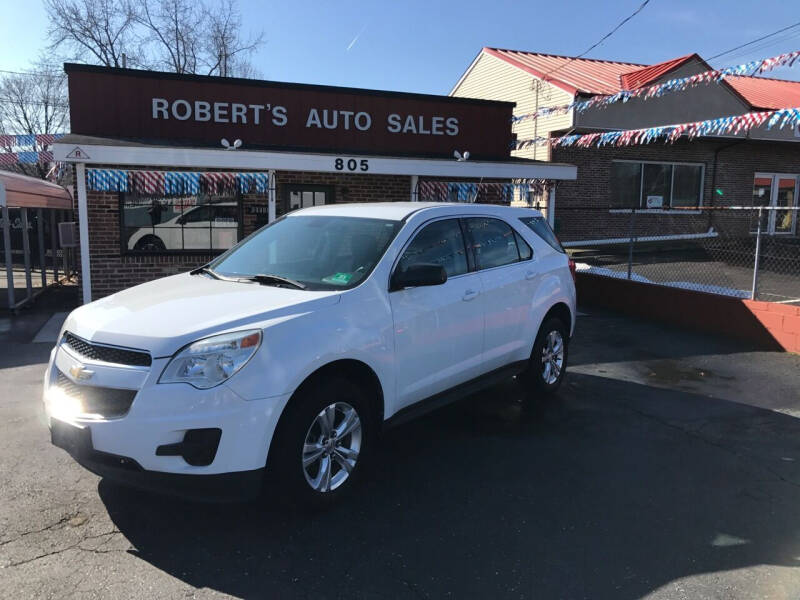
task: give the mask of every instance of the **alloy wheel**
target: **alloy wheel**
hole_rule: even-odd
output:
[[[542,349],[542,375],[544,382],[548,385],[554,384],[558,379],[563,368],[565,352],[564,342],[562,334],[557,330],[553,330],[548,333]]]
[[[306,481],[317,492],[325,493],[334,490],[343,484],[350,476],[356,465],[361,448],[362,436],[362,424],[356,409],[346,402],[337,402],[329,405],[317,414],[307,432],[302,453],[302,467]]]

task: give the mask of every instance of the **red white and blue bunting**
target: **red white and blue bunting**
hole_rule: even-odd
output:
[[[800,56],[800,50],[724,68],[710,70],[685,77],[673,79],[657,84],[646,86],[632,90],[624,90],[611,95],[597,95],[587,100],[579,101],[574,101],[568,104],[551,107],[542,107],[531,113],[512,117],[511,121],[515,123],[524,120],[564,114],[571,111],[582,112],[590,108],[607,106],[619,102],[626,102],[633,98],[639,98],[645,100],[674,92],[683,91],[700,84],[719,83],[729,76],[752,76],[764,73],[780,67],[792,67]]]
[[[237,191],[244,194],[265,194],[269,187],[269,175],[263,172],[189,172],[167,171],[131,171],[119,169],[100,169],[90,168],[87,172],[87,185],[89,189],[96,191],[128,192],[151,196],[177,196],[196,195],[202,192],[214,194],[230,193]]]
[[[13,166],[19,164],[41,164],[53,162],[53,153],[46,148],[65,134],[31,134],[29,135],[0,135],[0,166]]]
[[[769,130],[776,126],[781,129],[787,126],[794,127],[800,124],[800,108],[785,108],[775,110],[754,112],[689,123],[666,125],[639,129],[625,130],[580,135],[576,134],[551,138],[542,136],[512,142],[512,149],[522,149],[536,146],[549,145],[554,148],[559,147],[574,147],[586,148],[594,146],[600,147],[608,145],[623,146],[646,144],[662,139],[670,143],[685,135],[689,139],[705,136],[745,133],[766,123]]]
[[[25,135],[0,135],[0,148],[10,151],[17,149],[34,149],[39,148],[44,149],[48,146],[64,136],[66,134],[27,134]]]
[[[515,199],[526,201],[528,193],[541,194],[547,185],[546,180],[528,180],[522,183],[502,183],[490,182],[486,183],[433,181],[419,181],[416,193],[418,201],[473,203],[509,204]]]

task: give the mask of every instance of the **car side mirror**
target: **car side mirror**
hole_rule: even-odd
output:
[[[400,290],[409,287],[431,286],[444,284],[447,280],[447,274],[445,270],[441,265],[429,263],[419,263],[410,265],[404,269],[395,271],[391,281],[390,291]]]

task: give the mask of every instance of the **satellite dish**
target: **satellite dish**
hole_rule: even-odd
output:
[[[237,150],[240,146],[241,148],[242,143],[241,139],[236,139],[233,144],[233,148]]]
[[[221,144],[224,148],[228,149],[230,148],[230,144],[229,142],[226,138],[222,138],[221,140]]]
[[[453,153],[454,156],[459,162],[462,158],[461,153],[457,150],[456,149]]]
[[[469,151],[465,151],[463,154],[463,158],[464,160],[468,160],[470,155]]]
[[[464,151],[463,156],[462,153],[457,150],[455,150],[453,154],[457,161],[460,162],[466,161],[469,158],[470,154],[468,151]]]

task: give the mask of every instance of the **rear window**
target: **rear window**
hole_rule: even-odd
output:
[[[565,253],[565,251],[545,218],[537,216],[535,217],[528,217],[520,218],[520,221],[533,231],[549,245],[560,253]]]

